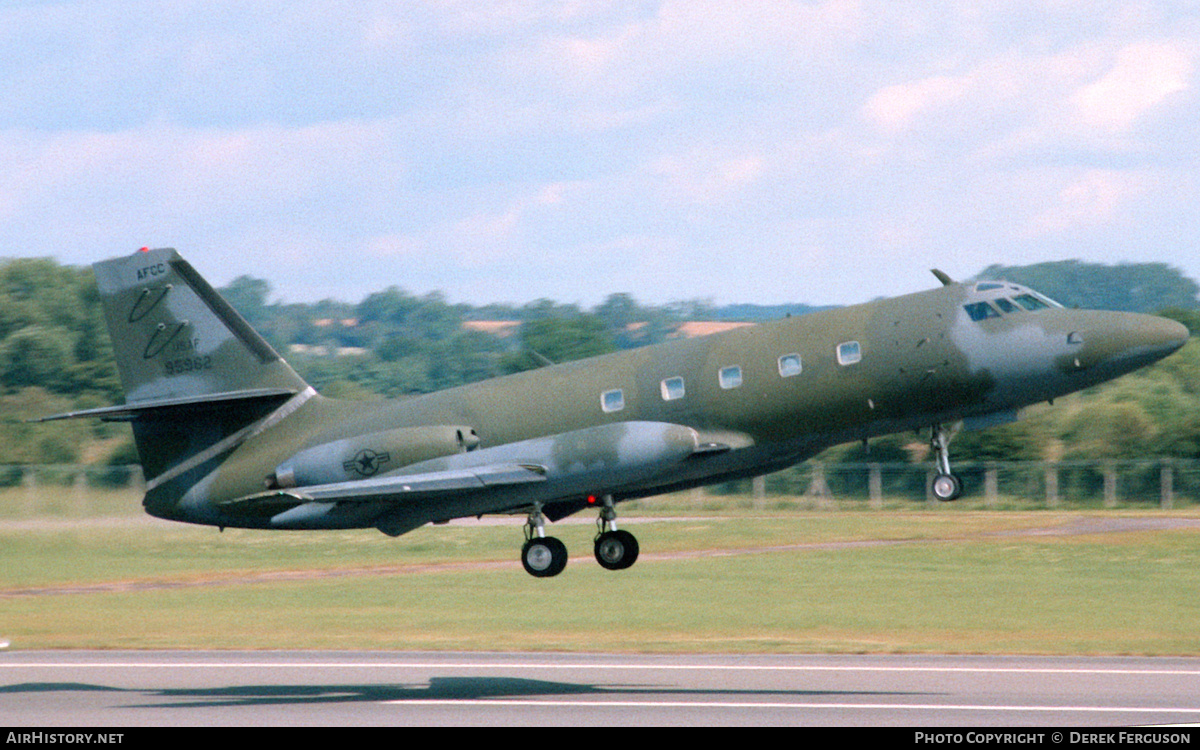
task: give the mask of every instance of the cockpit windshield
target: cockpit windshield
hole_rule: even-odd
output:
[[[978,322],[991,318],[998,318],[1002,315],[987,302],[978,302],[965,304],[964,308],[971,320]]]
[[[1051,307],[1048,300],[1044,300],[1032,294],[1023,294],[1014,298],[1015,302],[1027,310],[1034,311]]]
[[[978,322],[1007,315],[1038,311],[1062,306],[1056,302],[1025,287],[1007,282],[982,281],[975,284],[972,295],[975,299],[964,304],[963,308],[972,321]]]

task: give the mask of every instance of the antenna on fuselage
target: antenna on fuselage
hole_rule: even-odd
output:
[[[949,286],[955,283],[953,279],[944,272],[936,268],[930,270],[940,282],[945,286]]]

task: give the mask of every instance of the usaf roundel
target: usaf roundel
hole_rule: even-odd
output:
[[[353,459],[343,463],[343,468],[348,474],[353,473],[363,477],[369,477],[375,475],[383,464],[390,461],[390,455],[386,452],[376,452],[369,449],[365,449],[358,452]]]

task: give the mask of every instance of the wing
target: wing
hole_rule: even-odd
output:
[[[632,422],[609,424],[430,459],[404,468],[404,472],[367,479],[279,488],[214,503],[218,511],[229,516],[256,517],[270,528],[360,528],[373,526],[389,534],[398,534],[430,522],[545,506],[547,518],[562,517],[582,508],[588,495],[634,492],[672,482],[688,463],[731,451],[730,435],[701,435],[692,428],[670,423]]]
[[[448,494],[482,490],[504,486],[546,482],[546,473],[544,467],[533,465],[497,464],[464,469],[395,476],[269,491],[217,503],[223,510],[247,510],[256,505],[346,502],[404,502],[432,499]]]
[[[268,491],[215,503],[218,509],[232,517],[256,517],[268,519],[268,527],[284,529],[325,528],[356,528],[371,524],[388,535],[397,536],[427,523],[465,515],[461,512],[447,513],[449,506],[468,507],[471,503],[496,497],[502,493],[546,482],[545,471],[540,465],[492,464],[463,469],[436,471]]]

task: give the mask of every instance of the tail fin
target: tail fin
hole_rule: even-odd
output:
[[[265,389],[294,392],[308,387],[264,339],[173,249],[140,251],[132,256],[95,263],[94,269],[127,403],[180,399],[203,399]]]
[[[173,249],[158,249],[93,264],[127,404],[59,416],[130,421],[150,489],[175,478],[176,491],[205,473],[204,465],[224,457],[261,421],[299,394],[295,406],[315,393],[259,334]]]

